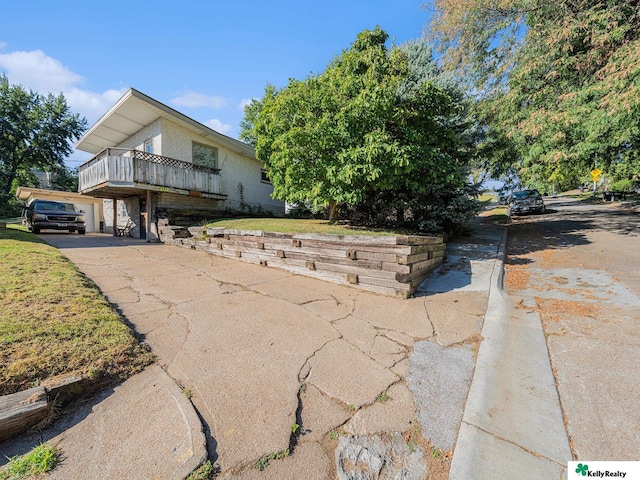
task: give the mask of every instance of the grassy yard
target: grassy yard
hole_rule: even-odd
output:
[[[478,199],[480,202],[485,203],[496,201],[496,194],[494,193],[485,192],[480,195]]]
[[[509,218],[507,214],[507,206],[499,206],[490,210],[485,210],[478,215],[483,218],[483,221],[492,223],[500,225],[509,224]]]
[[[258,230],[283,233],[301,233],[324,234],[351,235],[390,236],[410,233],[395,230],[375,229],[370,229],[354,227],[343,224],[330,224],[327,220],[309,219],[275,218],[235,218],[233,219],[221,219],[213,221],[206,226],[212,228],[221,228],[243,230]]]
[[[76,267],[56,250],[32,234],[17,228],[0,229],[0,395],[11,393],[52,381],[57,377],[73,374],[93,380],[106,376],[128,377],[153,361],[152,355],[138,345],[131,331],[93,283],[78,271]]]

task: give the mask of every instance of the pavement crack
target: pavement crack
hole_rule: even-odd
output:
[[[425,298],[423,301],[423,306],[425,311],[426,317],[431,327],[431,337],[433,337],[437,335],[435,327],[430,317],[427,306],[427,302]]]
[[[512,445],[537,458],[543,458],[553,463],[562,467],[566,466],[566,464],[560,463],[546,456],[532,450],[504,437],[495,434],[477,425],[468,422],[464,420],[462,422],[484,433],[493,437],[498,440]]]
[[[191,332],[191,321],[188,317],[177,312],[172,308],[170,311],[172,315],[175,315],[184,319],[186,324],[186,329],[184,338],[179,347],[177,348],[176,353],[173,358],[169,363],[171,366],[176,360],[179,355],[184,352],[184,347],[189,339]]]
[[[291,431],[288,449],[288,453],[291,455],[293,454],[298,443],[300,436],[304,434],[304,429],[302,416],[303,406],[302,394],[306,391],[306,383],[301,383],[299,388],[297,392],[297,407],[295,413],[295,423]]]
[[[298,379],[299,383],[304,383],[308,377],[311,371],[311,367],[310,363],[314,356],[316,355],[330,343],[343,338],[343,337],[340,333],[340,336],[336,338],[333,338],[327,341],[317,349],[313,353],[307,357],[303,364],[298,373]]]

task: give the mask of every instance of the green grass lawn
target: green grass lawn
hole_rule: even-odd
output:
[[[491,202],[497,200],[496,195],[495,193],[488,193],[486,192],[481,194],[478,198],[479,201],[485,203]]]
[[[57,250],[23,229],[14,226],[0,230],[0,395],[12,393],[45,383],[59,377],[72,374],[95,380],[105,376],[118,376],[124,378],[138,371],[153,361],[153,356],[139,345],[131,331],[93,283]]]
[[[411,233],[405,231],[381,229],[372,229],[353,227],[343,224],[330,224],[327,220],[309,219],[275,218],[234,218],[232,219],[221,219],[213,221],[206,226],[212,228],[221,228],[241,230],[258,230],[283,233],[301,233],[324,234],[349,235],[390,236]]]
[[[47,443],[39,445],[27,454],[10,458],[10,462],[0,470],[0,480],[20,480],[30,478],[40,478],[47,472],[54,469],[59,459],[60,452],[59,449]]]

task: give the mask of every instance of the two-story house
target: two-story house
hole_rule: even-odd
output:
[[[273,189],[262,164],[256,157],[252,146],[226,136],[196,121],[134,89],[129,89],[118,102],[93,125],[77,143],[77,149],[96,155],[79,167],[79,193],[105,199],[104,209],[105,227],[106,232],[116,232],[117,227],[129,222],[134,237],[145,238],[150,241],[158,238],[156,220],[161,215],[181,214],[206,217],[208,212],[224,210],[252,212],[266,212],[278,215],[284,215],[284,202],[270,198]]]

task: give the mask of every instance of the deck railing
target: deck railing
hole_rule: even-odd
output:
[[[79,167],[79,192],[85,192],[105,183],[111,187],[124,186],[134,186],[134,184],[142,184],[215,194],[220,194],[219,185],[220,170],[146,152],[135,150],[107,148]]]

